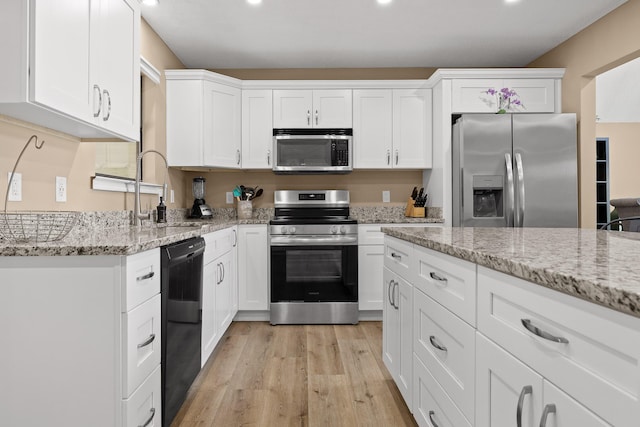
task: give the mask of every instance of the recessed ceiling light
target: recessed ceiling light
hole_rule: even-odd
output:
[[[392,0],[378,0],[376,1],[380,4],[388,4],[392,2]]]
[[[505,0],[505,3],[516,3],[520,1],[521,0]]]
[[[263,1],[261,0],[247,0],[248,3],[253,5],[257,5],[261,3]]]
[[[142,0],[142,2],[144,5],[151,6],[155,6],[159,4],[159,0]]]

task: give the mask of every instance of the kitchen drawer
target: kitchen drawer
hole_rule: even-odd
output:
[[[423,292],[464,320],[472,326],[476,326],[476,264],[432,250],[416,246],[415,251],[416,277],[414,285]]]
[[[463,413],[467,419],[474,419],[475,363],[475,329],[460,319],[422,292],[416,289],[413,294],[414,298],[413,316],[414,320],[414,334],[413,349],[415,354]]]
[[[637,425],[640,414],[640,319],[491,270],[479,266],[478,271],[478,330],[487,336],[585,406],[615,426]],[[535,335],[523,326],[523,319],[527,319],[541,331],[568,340],[568,343],[555,342]]]
[[[385,244],[384,265],[391,270],[406,280],[410,283],[413,283],[414,275],[414,253],[413,244],[396,238],[385,236]]]
[[[464,416],[456,406],[440,385],[433,377],[425,366],[414,353],[414,371],[413,414],[415,419],[420,427],[471,427],[472,425]]]
[[[237,241],[237,233],[234,228],[230,228],[202,235],[205,241],[204,265],[230,251]]]
[[[373,225],[358,225],[358,245],[384,245],[384,234],[380,230],[383,225],[379,224]]]
[[[161,363],[161,298],[159,294],[150,300],[127,313],[122,314],[123,318],[122,326],[123,360],[123,396],[130,396],[133,392],[154,369]]]
[[[138,427],[142,426],[151,427],[160,427],[162,414],[161,399],[161,369],[159,364],[154,371],[148,376],[140,386],[129,398],[122,401],[122,412],[124,419],[122,425],[126,427]]]
[[[126,312],[149,299],[160,292],[160,278],[161,274],[160,261],[160,248],[154,249],[132,255],[126,257],[125,264],[125,288],[122,293],[124,300],[122,306],[122,312]]]

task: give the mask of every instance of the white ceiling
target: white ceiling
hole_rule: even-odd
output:
[[[367,68],[390,67],[516,67],[526,65],[625,2],[627,0],[522,0],[509,4],[504,0],[395,0],[389,5],[380,5],[374,0],[264,0],[259,6],[252,6],[244,0],[161,0],[158,6],[142,6],[142,16],[188,68]]]

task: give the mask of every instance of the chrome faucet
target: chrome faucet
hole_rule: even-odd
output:
[[[165,156],[157,150],[150,149],[142,152],[137,156],[136,163],[136,171],[135,190],[134,205],[133,220],[132,225],[142,225],[142,220],[151,218],[151,212],[143,213],[141,211],[140,196],[141,170],[143,156],[148,153],[154,153],[160,156],[163,160],[165,164],[165,176],[163,188],[163,199],[166,200],[166,195],[167,187],[166,180],[168,168],[168,163]]]

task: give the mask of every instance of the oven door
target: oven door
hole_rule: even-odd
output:
[[[271,302],[358,302],[358,297],[358,254],[357,245],[292,245],[290,246],[271,246]]]

